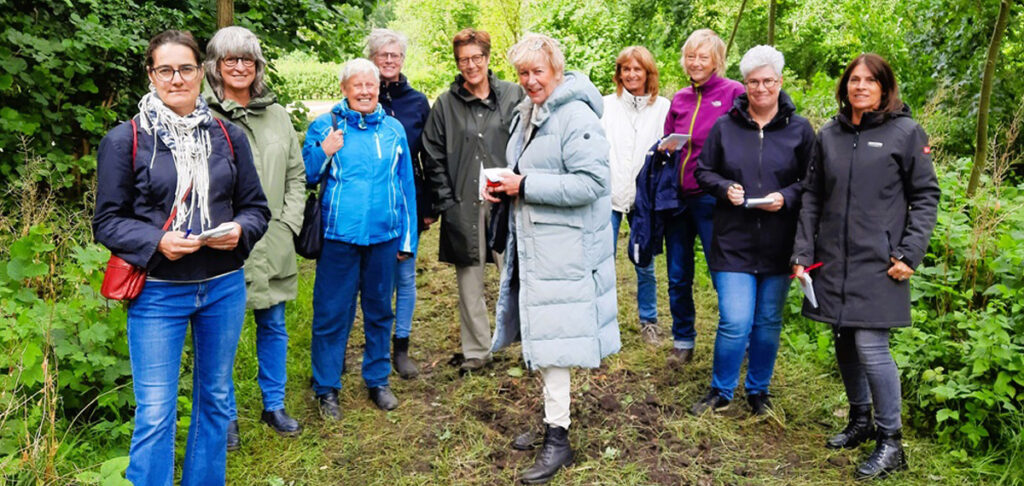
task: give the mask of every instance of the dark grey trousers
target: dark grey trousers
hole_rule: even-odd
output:
[[[890,352],[889,343],[890,331],[885,329],[840,328],[835,337],[835,350],[840,372],[844,383],[850,405],[873,405],[875,423],[881,431],[891,433],[901,429],[901,387],[898,370]]]

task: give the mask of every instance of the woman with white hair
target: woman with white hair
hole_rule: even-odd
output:
[[[582,72],[564,72],[565,57],[554,38],[530,33],[509,50],[509,58],[528,97],[517,106],[506,154],[510,170],[496,187],[487,186],[483,194],[488,201],[510,204],[505,266],[502,272],[492,353],[520,338],[524,361],[531,370],[539,370],[543,380],[545,439],[534,465],[522,473],[521,481],[527,485],[548,482],[558,470],[574,461],[568,437],[571,367],[598,368],[602,358],[621,349],[617,316],[615,268],[610,221],[611,203],[609,149],[600,120],[603,109],[602,96]]]
[[[349,333],[354,320],[357,296],[361,304],[366,342],[362,365],[362,375],[372,401],[382,410],[393,410],[399,403],[389,387],[389,341],[394,314],[391,304],[396,262],[414,257],[417,245],[415,192],[409,146],[405,130],[399,121],[386,115],[378,102],[380,75],[378,68],[367,59],[353,59],[343,65],[340,75],[343,100],[310,124],[302,150],[308,184],[323,180],[322,191],[323,249],[317,263],[313,295],[312,348],[313,385],[322,415],[340,421],[338,395]]]
[[[421,156],[422,150],[421,134],[430,111],[430,104],[424,94],[412,88],[407,79],[401,72],[408,43],[407,36],[393,30],[377,28],[372,30],[366,41],[365,55],[380,69],[381,80],[379,101],[386,114],[395,118],[403,125],[408,140],[416,188],[418,216],[418,231],[424,231],[438,218],[432,209],[431,192],[425,190]],[[418,367],[408,354],[412,322],[416,299],[416,258],[410,258],[397,262],[395,281],[395,326],[392,341],[392,362],[397,373],[405,380],[418,376]]]
[[[784,56],[772,46],[755,46],[742,57],[740,68],[747,91],[736,99],[727,116],[720,117],[712,127],[699,158],[696,176],[701,188],[717,199],[713,217],[713,236],[708,255],[709,270],[718,293],[720,319],[715,343],[710,392],[691,407],[694,415],[728,408],[736,386],[744,356],[748,356],[748,368],[744,387],[753,415],[766,414],[770,406],[768,390],[779,345],[783,307],[789,286],[788,273],[799,211],[801,191],[800,183],[815,149],[815,134],[809,122],[795,113],[795,107],[789,96],[781,90]]]
[[[295,436],[302,430],[299,423],[285,412],[286,361],[288,336],[285,320],[285,303],[297,297],[297,267],[293,238],[301,229],[304,203],[304,172],[299,144],[287,112],[264,83],[266,63],[257,37],[247,28],[232,26],[219,29],[207,45],[207,56],[204,63],[207,85],[203,95],[214,116],[230,121],[242,129],[253,149],[255,166],[271,212],[268,230],[254,247],[245,266],[247,306],[252,309],[256,328],[256,343],[258,366],[257,382],[262,393],[263,405],[261,420],[282,436]],[[228,451],[240,448],[235,392],[232,385],[229,396]]]

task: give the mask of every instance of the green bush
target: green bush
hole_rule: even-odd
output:
[[[290,54],[273,63],[275,71],[280,78],[280,82],[275,88],[278,94],[293,100],[336,100],[340,98],[339,75],[341,64],[328,62],[320,62],[310,55]]]

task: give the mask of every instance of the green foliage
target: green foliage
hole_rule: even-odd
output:
[[[311,56],[298,53],[292,53],[276,62],[275,67],[282,80],[277,86],[277,94],[293,100],[334,100],[340,98],[339,83],[339,73],[341,65],[337,63],[319,62]]]

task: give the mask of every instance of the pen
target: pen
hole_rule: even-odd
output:
[[[824,262],[817,262],[805,268],[804,271],[806,273],[810,271],[818,268],[822,266]],[[790,279],[797,277],[795,273],[789,276]]]
[[[192,231],[190,227],[189,229],[187,229],[185,234],[184,237],[186,239],[188,238]]]

